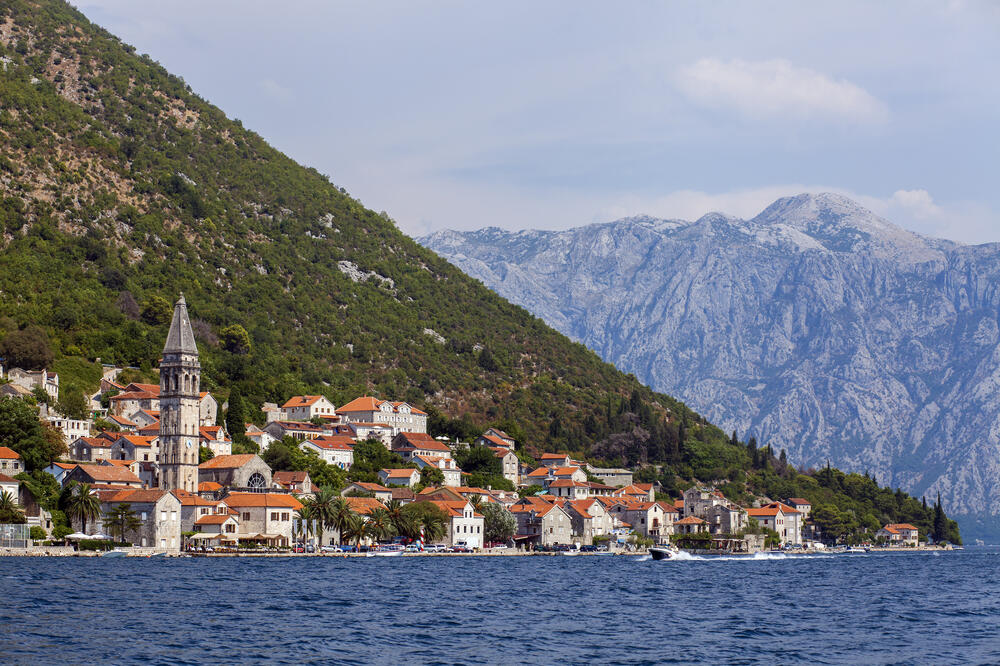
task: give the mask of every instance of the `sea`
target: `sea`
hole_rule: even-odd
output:
[[[969,548],[963,551],[799,556],[763,553],[751,558],[683,556],[675,561],[652,561],[648,556],[416,557],[373,558],[300,557],[278,558],[0,558],[0,664],[410,664],[662,664],[1000,664],[1000,548]]]

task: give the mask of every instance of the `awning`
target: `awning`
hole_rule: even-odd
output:
[[[218,539],[222,537],[222,534],[202,533],[197,533],[189,537],[189,539],[194,540],[207,540]]]

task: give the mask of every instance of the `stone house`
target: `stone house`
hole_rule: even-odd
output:
[[[483,548],[484,530],[484,518],[482,514],[476,512],[468,500],[453,501],[430,499],[419,499],[418,501],[429,502],[441,509],[450,517],[446,539],[448,544],[454,546],[463,546],[473,549],[479,549]]]
[[[437,457],[452,458],[451,449],[445,444],[424,433],[400,432],[392,440],[392,451],[398,454],[406,460],[410,460],[419,455],[431,457]]]
[[[579,500],[569,501],[564,504],[563,508],[571,519],[572,537],[582,545],[592,545],[594,536],[610,535],[614,527],[614,519],[601,503],[594,499]]]
[[[705,519],[708,509],[713,506],[728,504],[729,500],[719,491],[713,488],[697,485],[683,492],[684,502],[684,517],[695,516]]]
[[[181,502],[173,493],[162,489],[122,490],[98,491],[102,512],[107,512],[122,504],[129,504],[131,509],[143,524],[134,534],[127,534],[126,538],[135,545],[163,550],[178,550],[181,546]],[[104,531],[108,532],[108,526],[104,525]]]
[[[171,492],[177,497],[181,507],[181,531],[195,531],[194,524],[200,518],[211,515],[229,515],[234,512],[221,500],[206,498],[186,491],[182,489],[177,489]]]
[[[783,503],[791,507],[800,513],[803,521],[807,521],[812,507],[810,500],[802,498],[790,498]]]
[[[77,439],[83,437],[89,437],[93,424],[93,419],[71,419],[54,413],[50,413],[45,417],[45,421],[60,432],[67,446]]]
[[[214,482],[220,484],[224,488],[245,490],[262,493],[272,488],[272,473],[267,464],[258,456],[254,454],[238,454],[217,456],[199,465],[198,470],[198,482]]]
[[[307,471],[278,471],[273,473],[272,478],[275,487],[285,490],[297,495],[312,495],[315,489]]]
[[[151,390],[136,390],[120,393],[110,398],[111,414],[117,416],[129,418],[138,411],[143,410],[159,412],[159,387],[157,386],[155,391]]]
[[[281,406],[285,419],[291,421],[309,421],[314,418],[327,418],[336,416],[336,408],[325,396],[319,395],[310,396],[305,394],[304,396],[294,396]]]
[[[515,447],[515,440],[504,432],[494,428],[490,428],[474,441],[474,444],[491,448],[498,447],[513,451]]]
[[[709,525],[709,531],[714,534],[735,534],[743,530],[747,523],[747,515],[745,510],[737,505],[728,502],[724,504],[717,504],[709,508],[705,513],[704,519]]]
[[[119,428],[120,431],[135,434],[139,426],[139,425],[130,419],[125,417],[112,414],[107,416],[107,420]]]
[[[393,402],[385,401],[369,396],[364,396],[355,399],[335,411],[341,417],[344,423],[356,423],[354,422],[384,424],[392,427],[394,435],[400,432],[427,433],[427,413],[404,402]]]
[[[411,460],[416,464],[418,469],[421,470],[426,467],[433,467],[441,471],[444,478],[443,485],[450,487],[457,487],[462,485],[461,480],[462,471],[454,460],[448,457],[421,455],[414,455]]]
[[[139,477],[126,467],[115,465],[80,464],[64,476],[63,486],[74,481],[100,487],[131,488],[140,489],[143,484]]]
[[[24,463],[19,453],[8,447],[4,446],[0,446],[0,472],[12,477],[25,471]]]
[[[252,423],[247,423],[245,426],[245,434],[247,438],[258,446],[260,454],[263,454],[268,448],[272,442],[276,441],[275,437],[265,431]]]
[[[288,436],[301,441],[327,436],[333,434],[325,427],[306,422],[280,421],[272,421],[265,426],[263,430],[275,439],[281,440]]]
[[[374,440],[379,441],[388,448],[391,448],[392,440],[397,431],[391,426],[384,424],[369,422],[352,422],[334,430],[334,434],[346,434],[357,441],[370,440]]]
[[[557,544],[567,544],[572,543],[572,521],[567,513],[560,507],[555,504],[536,497],[526,497],[510,506],[510,510],[518,521],[518,525],[515,540],[522,545],[545,546]]]
[[[71,443],[69,447],[69,457],[73,460],[84,462],[94,462],[101,459],[110,459],[112,456],[112,447],[115,440],[104,437],[80,437]]]
[[[756,521],[760,526],[777,532],[781,544],[801,544],[801,525],[800,518],[801,514],[787,506],[779,503],[773,503],[765,507],[747,509],[748,517]]]
[[[588,483],[575,481],[568,479],[556,479],[547,484],[547,488],[548,492],[555,497],[570,500],[578,500],[587,499],[590,495],[590,487]]]
[[[303,507],[302,503],[292,495],[262,492],[235,492],[228,495],[222,500],[239,514],[239,539],[254,539],[277,545],[289,545],[292,539],[293,520],[297,511]]]
[[[217,419],[219,404],[216,400],[209,392],[200,392],[199,407],[199,426],[213,426],[217,423]]]
[[[876,538],[883,538],[887,540],[890,546],[911,547],[916,547],[919,542],[919,529],[911,524],[903,524],[888,524],[876,532]]]
[[[674,524],[674,529],[677,534],[692,534],[708,532],[709,526],[706,521],[696,516],[687,516]]]
[[[519,477],[518,471],[519,469],[519,460],[511,449],[495,446],[489,447],[501,461],[502,476],[516,486],[518,485]]]
[[[379,484],[368,482],[353,482],[345,487],[340,495],[346,497],[348,493],[355,492],[369,493],[373,494],[375,499],[382,503],[387,502],[392,498],[392,490]]]
[[[199,445],[204,446],[213,452],[213,456],[226,456],[232,454],[232,442],[228,437],[224,427],[212,425],[199,427],[200,440]]]
[[[347,470],[351,468],[354,460],[353,447],[356,442],[353,438],[341,435],[333,435],[303,441],[299,448],[313,451],[328,464]]]
[[[13,368],[7,374],[7,378],[11,384],[22,387],[30,392],[36,388],[41,388],[49,395],[53,402],[58,402],[59,396],[59,378],[58,374],[48,372],[44,369],[37,371],[27,371],[20,368]]]
[[[630,524],[633,530],[641,535],[652,538],[659,543],[667,540],[674,531],[672,522],[673,514],[665,513],[661,504],[656,502],[630,502],[626,504],[618,504],[611,508],[610,512],[613,517],[618,518],[621,522]]]
[[[631,470],[619,468],[599,468],[588,464],[584,466],[591,475],[598,478],[602,483],[610,486],[619,487],[629,486],[633,484],[633,473]]]
[[[152,437],[126,434],[121,436],[111,444],[108,460],[127,460],[145,462],[158,462],[159,455],[158,437]]]
[[[378,472],[378,476],[384,485],[397,485],[409,487],[416,485],[420,479],[420,471],[415,468],[407,468],[403,469],[383,469]]]

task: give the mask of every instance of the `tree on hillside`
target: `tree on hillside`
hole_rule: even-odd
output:
[[[220,339],[223,348],[233,354],[242,355],[246,355],[250,353],[251,349],[251,339],[249,334],[244,327],[238,324],[234,324],[224,327],[220,332]]]
[[[234,443],[238,442],[242,444],[246,438],[246,423],[245,408],[239,388],[233,388],[228,399],[228,408],[226,413],[225,422],[226,428]]]
[[[420,483],[424,486],[441,486],[444,482],[444,473],[439,469],[432,466],[425,466],[420,473]]]
[[[941,503],[940,491],[938,492],[937,499],[934,509],[934,513],[932,534],[935,542],[943,541],[947,540],[948,534],[948,524]]]
[[[88,400],[81,390],[73,388],[62,391],[62,396],[57,406],[58,411],[68,418],[81,420],[87,418],[90,413],[90,404]]]
[[[61,435],[58,431],[41,423],[35,408],[22,400],[9,397],[0,398],[0,445],[8,446],[19,453],[23,458],[28,471],[45,468],[66,451],[66,447]]]
[[[153,294],[143,300],[141,310],[141,318],[145,323],[156,326],[168,323],[172,317],[173,308],[169,302],[161,296]]]
[[[49,341],[48,334],[40,326],[30,326],[23,329],[8,333],[0,343],[0,356],[3,360],[5,367],[10,368],[19,367],[26,370],[39,370],[49,367],[53,361],[54,357]]]

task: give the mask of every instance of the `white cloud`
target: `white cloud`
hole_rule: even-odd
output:
[[[711,108],[732,109],[754,118],[834,119],[866,124],[884,122],[889,115],[885,104],[857,85],[845,80],[834,80],[818,72],[792,65],[789,61],[781,59],[758,61],[732,60],[728,62],[707,57],[678,69],[675,81],[679,90],[695,103]]]

